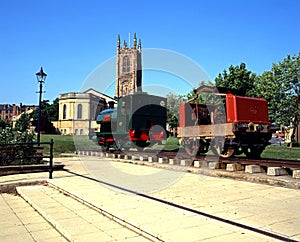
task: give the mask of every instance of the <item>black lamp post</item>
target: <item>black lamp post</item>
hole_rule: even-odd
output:
[[[42,93],[42,89],[43,83],[44,83],[47,76],[46,72],[45,74],[44,72],[42,66],[40,70],[40,71],[36,73],[37,81],[38,81],[40,85],[39,86],[39,100],[38,117],[38,125],[37,130],[38,134],[37,139],[37,145],[40,146],[40,130],[41,114],[41,105]]]

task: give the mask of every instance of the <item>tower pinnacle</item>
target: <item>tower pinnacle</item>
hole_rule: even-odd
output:
[[[137,45],[137,42],[136,33],[134,33],[134,44],[133,48],[136,49]]]

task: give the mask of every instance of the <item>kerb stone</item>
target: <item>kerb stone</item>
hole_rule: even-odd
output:
[[[275,176],[286,175],[288,174],[286,170],[284,168],[280,167],[268,167],[267,171],[267,175],[271,176]]]
[[[140,161],[144,161],[148,160],[147,157],[141,156],[140,157]]]
[[[198,167],[197,168],[201,167],[201,162],[197,160],[195,160],[194,163],[194,167]]]
[[[168,158],[164,157],[159,157],[158,159],[158,163],[165,164],[163,163],[168,163]]]
[[[299,179],[300,177],[300,170],[299,169],[297,170],[293,170],[293,172],[292,177],[295,178]]]
[[[245,168],[245,172],[248,173],[260,173],[262,172],[262,168],[258,165],[247,165]]]
[[[222,162],[218,162],[212,161],[214,162],[208,162],[208,168],[211,169],[222,169],[223,168],[225,164],[220,163]]]
[[[243,166],[242,165],[237,163],[232,163],[234,164],[227,164],[226,167],[226,171],[241,171],[243,170]]]
[[[131,160],[139,160],[139,157],[135,155],[132,155]]]

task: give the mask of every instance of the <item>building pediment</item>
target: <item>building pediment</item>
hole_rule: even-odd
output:
[[[86,90],[83,93],[91,94],[97,96],[106,100],[107,102],[112,101],[117,102],[114,98],[100,92],[92,88],[90,88]]]

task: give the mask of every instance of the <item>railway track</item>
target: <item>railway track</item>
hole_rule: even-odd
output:
[[[268,167],[272,167],[276,166],[286,168],[292,168],[299,169],[300,167],[300,160],[291,160],[273,159],[266,159],[268,158],[260,159],[255,159],[237,158],[231,158],[227,160],[225,159],[220,160],[224,163],[232,163],[236,162],[241,164],[244,165],[248,165],[252,164],[257,165]]]
[[[149,151],[145,152],[137,152],[139,151],[133,152],[135,151],[126,152],[127,155],[132,156],[148,157],[154,155],[158,158],[178,159],[195,160],[203,161],[204,160],[215,160],[225,164],[234,163],[238,163],[242,165],[258,165],[264,167],[279,167],[293,169],[300,169],[300,160],[293,160],[271,159],[267,158],[259,159],[251,159],[243,157],[236,157],[225,159],[221,157],[217,157],[212,155],[204,155],[196,156],[195,158],[191,157],[184,152],[176,151],[165,151],[163,150],[159,152],[154,151],[150,152]],[[122,154],[122,151],[116,151],[112,154]]]
[[[196,209],[179,204],[147,194],[136,191],[117,185],[87,176],[71,171],[67,170],[65,171],[71,174],[78,176],[85,179],[90,180],[103,185],[128,193],[153,201],[159,204],[169,206],[183,211],[187,211],[191,213],[195,214],[195,216],[201,216],[209,218],[219,222],[227,224],[243,229],[259,234],[275,239],[283,241],[297,241],[292,239],[291,239],[282,235],[256,227],[241,223],[222,217]]]
[[[117,152],[110,152],[104,153],[98,152],[97,156],[109,158],[118,162],[129,163],[154,167],[162,169],[177,171],[187,172],[195,174],[201,174],[206,176],[219,177],[226,177],[231,179],[235,179],[289,188],[296,189],[300,189],[300,161],[296,160],[257,159],[255,160],[238,157],[227,159],[222,159],[219,157],[207,155],[205,156],[198,156],[194,158],[189,157],[187,154],[179,150],[178,152],[162,151],[139,152],[135,151],[126,152],[126,154],[119,151]]]

